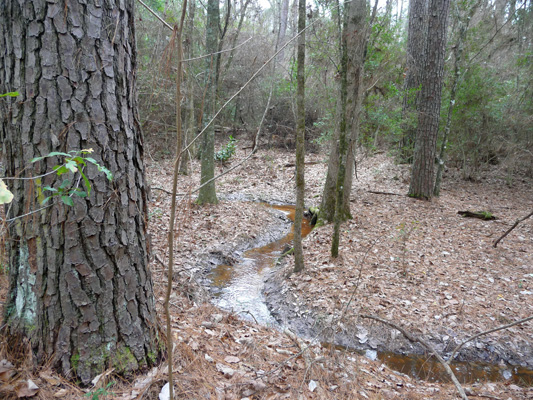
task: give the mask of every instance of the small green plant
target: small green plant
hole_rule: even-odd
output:
[[[154,218],[161,219],[161,218],[163,214],[163,210],[159,208],[155,208],[149,212],[148,219],[151,220]]]
[[[223,163],[228,161],[234,154],[236,150],[236,144],[237,140],[230,135],[229,137],[229,141],[222,149],[215,153],[214,157],[216,161],[219,161]]]
[[[41,199],[41,205],[44,205],[49,200],[54,197],[60,197],[62,202],[69,206],[73,206],[72,196],[87,197],[90,193],[92,187],[84,172],[84,170],[88,163],[95,165],[100,173],[102,171],[110,182],[113,178],[112,173],[105,167],[101,165],[94,159],[86,155],[94,151],[91,149],[83,149],[78,151],[74,150],[68,153],[58,152],[51,152],[45,156],[33,158],[30,163],[37,162],[46,158],[58,156],[64,157],[63,164],[54,166],[53,169],[59,177],[69,172],[74,174],[78,171],[85,184],[86,192],[78,187],[81,180],[80,178],[73,189],[71,186],[71,181],[66,179],[56,188],[45,186],[41,189],[51,192],[51,195],[43,198],[42,193],[38,193]]]
[[[110,382],[104,387],[106,388],[99,388],[94,391],[89,392],[85,394],[85,397],[90,397],[90,400],[99,400],[101,395],[102,396],[114,395],[114,393],[106,391],[117,382],[112,381],[114,382]]]

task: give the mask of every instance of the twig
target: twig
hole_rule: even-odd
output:
[[[163,188],[157,187],[151,187],[152,190],[157,190],[161,191],[170,195],[172,195],[172,192],[167,190]],[[188,193],[176,193],[176,196],[184,196]]]
[[[479,333],[467,339],[457,346],[452,352],[448,360],[448,365],[453,359],[459,350],[467,343],[481,336],[501,330],[509,328],[516,325],[521,324],[528,321],[533,320],[533,316],[531,316],[526,318],[516,321],[512,323],[495,328]]]
[[[169,24],[163,19],[145,3],[141,0],[138,0],[141,5],[143,6],[153,15],[159,20],[169,29],[173,31],[173,27]]]
[[[499,242],[504,238],[513,230],[517,227],[519,223],[533,216],[533,210],[531,213],[524,217],[520,219],[516,220],[512,227],[508,229],[505,233],[494,242],[493,247],[496,248]]]
[[[374,194],[388,195],[403,196],[403,194],[393,193],[394,192],[389,192],[375,191],[369,190],[366,192]]]
[[[443,366],[452,381],[456,387],[460,395],[463,400],[468,399],[467,395],[451,369],[449,365],[439,354],[432,346],[423,339],[412,334],[408,332],[404,329],[394,323],[376,316],[368,315],[360,315],[361,318],[371,319],[380,322],[393,328],[401,332],[406,338],[412,342],[417,342],[421,344],[434,355],[437,359]]]

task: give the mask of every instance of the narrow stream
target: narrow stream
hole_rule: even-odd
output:
[[[213,289],[215,289],[214,300],[215,305],[225,310],[234,312],[248,319],[252,319],[261,324],[269,326],[280,326],[272,316],[266,305],[262,292],[265,278],[275,265],[276,261],[288,245],[292,244],[294,225],[290,233],[281,239],[261,247],[249,250],[244,253],[242,262],[233,266],[220,264],[212,270],[209,275]],[[492,381],[504,381],[522,386],[533,386],[533,371],[522,367],[502,366],[485,363],[469,362],[452,362],[451,367],[460,382],[465,383]],[[401,355],[389,352],[377,352],[373,350],[360,351],[351,349],[348,351],[356,351],[372,359],[378,359],[386,364],[391,368],[415,378],[435,382],[449,382],[448,376],[438,361],[426,357]],[[285,213],[290,220],[294,222],[295,206],[263,205],[271,207]],[[304,218],[302,225],[302,238],[310,233],[312,229],[308,220]],[[338,349],[347,350],[339,346],[334,346]]]
[[[261,324],[269,326],[278,326],[277,322],[272,316],[266,305],[262,292],[266,275],[270,272],[279,257],[287,246],[291,246],[294,234],[294,224],[290,232],[280,240],[272,242],[264,246],[246,251],[243,256],[244,260],[237,265],[219,265],[212,270],[209,275],[213,287],[216,288],[214,302],[220,308],[237,313],[246,318],[252,319]],[[295,207],[284,205],[263,205],[284,212],[290,220],[294,222]],[[308,220],[304,218],[302,224],[302,237],[306,236],[313,229]]]

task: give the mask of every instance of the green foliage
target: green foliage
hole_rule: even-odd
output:
[[[114,393],[106,391],[117,382],[112,381],[114,382],[110,382],[104,387],[106,388],[99,388],[94,391],[89,392],[84,395],[86,397],[90,397],[90,400],[99,400],[101,396],[105,396],[114,395]]]
[[[20,95],[18,92],[7,92],[9,93],[0,94],[0,98],[5,97],[16,97]]]
[[[112,173],[105,167],[101,165],[94,159],[86,155],[94,151],[91,149],[84,149],[77,151],[73,150],[68,153],[60,152],[52,152],[44,156],[32,159],[30,163],[34,163],[50,157],[64,157],[63,164],[57,165],[53,167],[58,177],[68,173],[77,174],[78,172],[85,185],[86,191],[78,187],[80,178],[73,189],[71,186],[71,181],[68,179],[63,180],[58,188],[48,186],[38,187],[40,200],[42,206],[54,197],[59,197],[64,204],[69,206],[73,206],[72,196],[75,195],[79,197],[86,197],[90,194],[92,187],[84,172],[84,170],[88,163],[96,166],[99,172],[103,172],[110,182],[113,177]],[[42,194],[42,189],[52,193],[45,198]],[[40,184],[40,179],[37,183]]]
[[[236,150],[236,144],[237,140],[230,135],[229,137],[229,141],[222,149],[215,153],[214,157],[216,161],[222,162],[223,163],[228,161],[234,154]]]

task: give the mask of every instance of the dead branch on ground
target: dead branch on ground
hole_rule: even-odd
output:
[[[526,318],[516,321],[512,323],[495,328],[479,333],[467,339],[457,346],[452,352],[449,358],[447,363],[449,364],[453,359],[461,348],[467,343],[481,336],[501,330],[503,330],[511,327],[517,325],[524,323],[528,321],[533,320],[533,316],[531,316]]]
[[[498,243],[504,238],[513,230],[518,226],[518,224],[533,216],[533,211],[521,219],[516,220],[512,227],[508,229],[505,233],[494,242],[493,247],[496,248]]]

